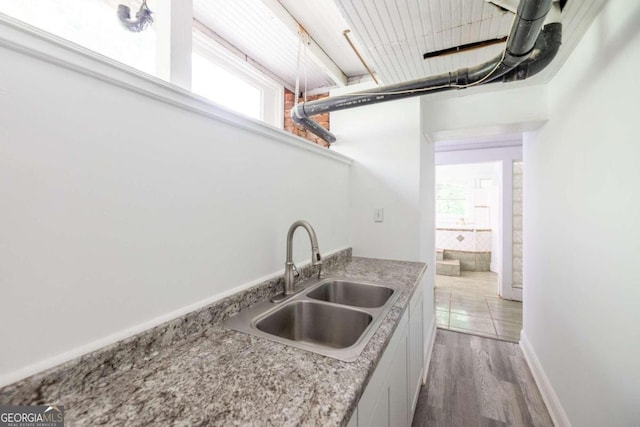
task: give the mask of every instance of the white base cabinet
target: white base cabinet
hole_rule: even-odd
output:
[[[423,292],[421,287],[415,291],[408,308],[403,315],[376,369],[367,386],[347,427],[395,427],[410,426],[420,388],[423,369],[424,328],[423,309]]]
[[[423,295],[422,288],[416,291],[419,295],[416,294],[412,300],[409,309],[409,332],[408,353],[409,357],[408,366],[408,395],[410,399],[409,409],[410,413],[409,424],[411,424],[419,395],[422,377],[424,372],[424,342],[425,336]]]
[[[409,335],[406,329],[401,339],[395,352],[389,374],[388,381],[389,403],[389,424],[384,424],[391,426],[401,426],[410,425],[409,414],[408,410],[409,406],[408,391],[408,351]]]

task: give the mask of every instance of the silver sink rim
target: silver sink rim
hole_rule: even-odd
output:
[[[278,305],[277,309],[269,311],[253,319],[251,323],[251,327],[256,330],[271,337],[277,338],[276,342],[282,340],[287,342],[284,343],[296,343],[294,344],[289,344],[295,347],[304,347],[308,346],[313,347],[317,346],[325,349],[329,349],[333,351],[346,351],[358,345],[368,330],[376,319],[374,314],[364,310],[361,310],[355,307],[341,304],[329,303],[319,300],[304,298],[305,299],[288,300]],[[304,341],[299,341],[291,340],[264,331],[258,328],[257,324],[262,321],[284,309],[288,306],[296,304],[305,304],[309,304],[323,306],[336,307],[343,310],[363,313],[371,317],[371,321],[361,333],[357,340],[351,346],[339,348],[330,347],[319,344],[315,344]]]
[[[331,303],[333,302],[309,296],[311,294],[315,292],[323,286],[329,283],[334,282],[345,282],[351,284],[360,285],[364,285],[370,287],[389,289],[393,292],[392,293],[387,301],[383,305],[379,306],[370,307],[353,305],[345,303],[333,303],[342,306],[352,307],[360,309],[378,309],[385,306],[388,302],[398,291],[397,287],[390,286],[359,281],[355,281],[343,279],[330,278],[328,279],[322,279],[318,284],[313,286],[313,288],[307,289],[304,292],[306,297],[312,300],[317,301]]]
[[[360,309],[360,308],[343,304],[327,302],[326,301],[309,298],[294,299],[292,298],[278,304],[271,310],[269,310],[253,318],[251,322],[251,326],[259,330],[256,325],[261,321],[290,305],[301,303],[307,303],[311,304],[333,306],[352,311],[357,311],[372,315],[372,320],[370,324],[375,320],[375,316],[368,311]]]
[[[286,345],[346,362],[354,362],[369,342],[400,296],[401,286],[386,283],[382,284],[340,277],[326,277],[319,280],[317,278],[309,279],[298,284],[302,289],[290,298],[279,303],[273,303],[269,301],[264,301],[246,309],[226,319],[222,324],[226,327],[240,332],[263,338]],[[260,321],[289,305],[300,301],[304,301],[314,304],[338,307],[347,310],[363,312],[372,316],[372,320],[364,330],[354,344],[348,347],[337,348],[301,341],[295,341],[265,332],[257,328],[256,324]],[[326,283],[332,281],[341,281],[377,287],[385,287],[393,290],[392,294],[383,306],[372,308],[360,307],[310,298],[306,295]]]

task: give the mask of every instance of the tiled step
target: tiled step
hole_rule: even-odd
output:
[[[444,249],[436,249],[436,261],[443,261],[444,259]]]
[[[440,260],[436,262],[436,274],[440,275],[455,276],[460,276],[460,260]]]

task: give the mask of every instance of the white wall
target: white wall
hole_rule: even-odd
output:
[[[410,98],[331,113],[331,129],[338,139],[331,148],[354,159],[351,171],[351,220],[353,255],[358,256],[425,262],[428,266],[424,276],[425,364],[429,362],[436,326],[434,303],[435,253],[435,182],[434,145],[424,134],[421,121],[421,106],[419,98]],[[332,91],[333,96],[353,91],[371,88],[370,82]],[[373,208],[384,208],[384,222],[373,222]]]
[[[5,47],[18,32],[3,26],[0,41],[0,153],[0,340],[0,386],[151,326],[283,270],[286,230],[296,219],[307,219],[316,229],[322,254],[349,247],[349,159],[267,126],[234,115],[196,98],[200,109],[179,108],[174,100],[141,95],[147,85],[171,97],[192,99],[168,86],[125,73],[135,90],[122,87]],[[25,44],[70,60],[110,69],[106,63],[23,34]],[[295,260],[306,263],[310,255],[309,241],[300,229],[295,238]]]
[[[514,135],[520,141],[522,132],[540,128],[549,117],[547,86],[526,81],[505,84],[501,83],[491,84],[463,90],[440,93],[422,97],[421,107],[424,132],[432,141],[457,141],[450,151],[441,151],[437,147],[435,160],[437,164],[455,164],[500,161],[502,169],[499,173],[502,187],[500,217],[501,225],[499,250],[496,255],[501,261],[500,265],[493,264],[493,268],[499,271],[499,293],[504,299],[523,300],[521,289],[513,287],[512,248],[512,160],[521,160],[522,148],[513,142]]]
[[[526,135],[524,145],[525,175],[524,258],[524,340],[528,342],[545,380],[559,426],[569,423],[575,426],[637,426],[640,419],[640,309],[640,270],[638,266],[640,250],[640,229],[634,225],[640,217],[640,179],[638,131],[640,88],[637,76],[640,62],[640,3],[629,0],[613,0],[608,2],[583,39],[549,87],[551,120],[537,133]]]
[[[516,83],[496,83],[463,90],[440,93],[422,97],[422,111],[425,133],[434,141],[468,139],[476,139],[481,136],[502,138],[504,135],[519,134],[524,131],[536,130],[548,117],[548,110],[545,86],[530,86],[528,81]]]
[[[354,159],[351,174],[351,218],[353,253],[357,256],[415,261],[420,261],[420,236],[418,232],[420,225],[420,107],[419,98],[411,98],[403,100],[378,104],[331,113],[331,128],[338,141],[331,148]],[[374,222],[373,216],[374,208],[384,208],[384,222]],[[331,92],[334,95],[368,87],[363,85]]]
[[[423,378],[425,383],[435,340],[436,326],[434,289],[435,285],[435,267],[436,263],[435,256],[435,165],[434,158],[435,154],[434,143],[427,138],[421,128],[420,161],[420,225],[419,229],[420,241],[420,258],[429,265],[423,281],[424,291],[424,317],[425,335],[424,339],[425,349],[425,370]]]

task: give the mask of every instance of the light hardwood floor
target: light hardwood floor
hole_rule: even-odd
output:
[[[515,344],[498,340],[438,329],[426,385],[422,386],[412,426],[452,426],[456,427],[479,426],[553,426],[552,422],[520,348]]]

